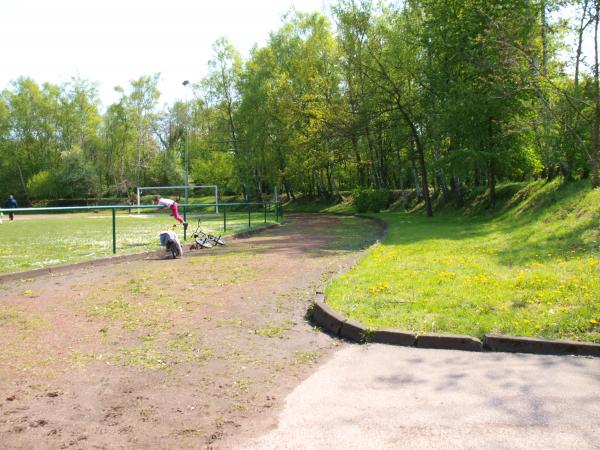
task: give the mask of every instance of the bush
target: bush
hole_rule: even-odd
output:
[[[358,189],[353,191],[353,203],[358,213],[364,213],[368,211],[369,203],[369,197],[368,190]]]
[[[27,183],[28,196],[33,199],[43,199],[54,198],[56,194],[58,182],[55,175],[48,171],[41,171],[32,176]]]
[[[358,213],[364,213],[368,211],[377,213],[384,209],[387,209],[389,205],[390,195],[389,191],[384,189],[375,190],[371,189],[358,189],[353,192],[354,204]]]
[[[61,155],[60,165],[56,174],[57,178],[60,182],[57,193],[59,198],[72,198],[93,196],[98,193],[99,187],[99,180],[94,166],[86,156],[82,149],[78,147],[74,147],[69,150],[63,152]]]
[[[370,211],[376,212],[380,212],[380,211],[388,208],[389,204],[390,194],[388,190],[382,189],[374,190],[371,195]]]

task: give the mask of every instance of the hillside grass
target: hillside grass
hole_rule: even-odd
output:
[[[389,234],[384,242],[372,248],[354,269],[333,281],[326,290],[327,301],[332,307],[372,328],[395,328],[419,333],[434,332],[465,334],[480,337],[487,333],[570,339],[600,342],[600,190],[591,191],[585,182],[564,184],[560,179],[549,183],[539,182],[511,187],[512,192],[496,210],[491,212],[475,202],[467,212],[443,212],[430,219],[421,214],[385,213],[378,215],[389,224]]]
[[[356,213],[356,209],[353,204],[353,200],[350,196],[344,197],[341,202],[336,202],[329,200],[317,198],[308,198],[300,196],[294,201],[292,200],[282,203],[282,208],[285,213],[324,213],[347,214],[352,214]]]

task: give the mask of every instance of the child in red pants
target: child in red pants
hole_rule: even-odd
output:
[[[183,224],[184,228],[187,228],[187,224],[180,215],[178,211],[178,205],[176,201],[167,198],[163,198],[159,195],[156,195],[153,200],[153,203],[162,207],[158,209],[167,209],[167,208],[171,210],[171,214],[179,223]]]

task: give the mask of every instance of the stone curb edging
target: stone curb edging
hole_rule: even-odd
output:
[[[536,353],[539,354],[556,354],[600,357],[600,344],[588,342],[584,342],[564,340],[549,340],[526,337],[515,337],[495,335],[486,335],[484,345],[486,350],[502,352]]]
[[[600,357],[600,344],[584,342],[561,340],[548,340],[536,338],[503,336],[499,335],[485,335],[483,341],[473,337],[464,335],[438,334],[430,334],[418,335],[408,332],[384,329],[372,331],[359,322],[349,319],[326,304],[323,293],[317,292],[317,299],[312,306],[311,317],[316,324],[334,336],[361,343],[380,343],[421,348],[458,350],[479,352],[484,351],[516,353],[526,353],[552,355],[568,355]]]
[[[154,256],[158,256],[165,253],[161,250],[154,250],[145,252],[104,257],[91,260],[41,268],[3,274],[0,274],[0,284],[12,281],[36,278],[46,275],[51,275],[64,273],[75,270],[102,266],[117,262],[117,263],[144,259]],[[234,240],[247,238],[260,232],[280,226],[280,224],[272,224],[267,226],[258,228],[252,230],[234,234],[226,237]]]
[[[474,351],[479,352],[483,350],[483,343],[478,339],[466,335],[444,334],[428,333],[430,334],[417,335],[415,346],[419,348],[444,349],[470,351]]]

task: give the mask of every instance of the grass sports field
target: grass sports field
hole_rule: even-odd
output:
[[[16,214],[14,222],[8,222],[6,214],[0,229],[0,273],[19,271],[112,255],[112,219],[110,211],[95,213],[82,213],[47,215],[32,215]],[[177,222],[167,212],[139,214],[118,213],[116,221],[116,234],[117,254],[132,253],[160,249],[158,237],[159,232],[169,228]],[[227,235],[248,229],[248,212],[227,212]],[[221,234],[223,228],[223,215],[206,214],[201,216],[201,223],[203,230]],[[251,228],[265,225],[263,212],[253,212],[251,216]],[[190,235],[195,230],[199,216],[191,213],[188,217],[189,226],[187,242],[191,242]],[[183,230],[179,225],[176,231],[183,240]],[[273,214],[268,214],[268,223],[274,219]]]
[[[518,203],[501,213],[486,217],[448,213],[429,218],[414,214],[386,213],[379,215],[389,224],[389,235],[385,241],[370,250],[368,254],[354,269],[335,280],[327,290],[327,300],[334,308],[372,328],[394,328],[422,333],[433,332],[466,334],[479,337],[486,333],[571,339],[600,342],[600,190],[592,191],[580,184],[561,186],[559,182],[533,184],[517,194]]]

